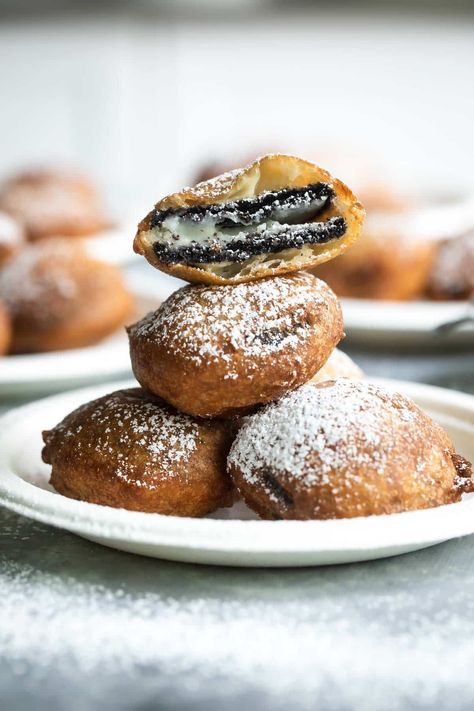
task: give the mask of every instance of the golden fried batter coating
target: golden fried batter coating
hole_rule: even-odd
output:
[[[11,178],[3,187],[0,193],[0,208],[14,217],[23,225],[30,240],[37,240],[45,237],[66,236],[74,237],[93,234],[103,229],[105,222],[96,191],[87,179],[81,176],[58,171],[42,170],[26,171]]]
[[[201,421],[179,413],[158,398],[137,388],[117,391],[79,407],[54,428],[43,433],[45,445],[42,455],[44,461],[52,466],[51,483],[58,492],[71,498],[112,507],[170,515],[198,517],[233,503],[234,491],[232,483],[226,472],[226,458],[233,436],[234,424],[228,421]]]
[[[459,237],[447,240],[439,245],[438,249],[428,281],[428,295],[432,298],[438,300],[445,300],[468,299],[474,297],[474,231]]]
[[[56,239],[43,241],[27,246],[17,255],[11,259],[0,273],[0,298],[6,305],[12,320],[13,336],[11,350],[15,353],[50,351],[83,347],[94,343],[113,332],[126,322],[132,311],[132,300],[116,267],[95,260],[88,256],[79,243]]]
[[[339,378],[346,378],[359,380],[364,378],[364,374],[357,364],[345,353],[335,348],[327,361],[309,382],[316,384],[330,380],[335,380]]]
[[[412,299],[421,295],[424,290],[433,259],[435,247],[432,241],[417,239],[410,239],[409,235],[379,229],[368,220],[366,227],[357,244],[334,262],[328,262],[310,271],[328,283],[338,296],[347,297],[400,301]]]
[[[202,417],[233,415],[259,403],[268,402],[297,387],[311,378],[324,364],[335,346],[343,336],[342,317],[337,299],[326,284],[304,271],[294,274],[232,286],[187,286],[172,294],[156,312],[150,314],[129,329],[131,359],[134,374],[142,386],[162,397],[183,412]]]
[[[369,382],[342,379],[317,385],[305,385],[246,419],[235,440],[228,459],[229,470],[238,489],[248,505],[261,516],[268,519],[331,519],[392,513],[438,506],[459,501],[463,493],[474,490],[470,464],[455,452],[454,446],[442,428],[408,398],[398,394],[392,394]]]
[[[0,356],[6,354],[9,350],[11,339],[11,325],[9,316],[6,308],[2,302],[0,302]]]
[[[15,254],[20,250],[24,243],[25,236],[22,228],[19,223],[7,214],[3,212],[0,212],[0,268]]]
[[[161,270],[191,282],[210,284],[236,284],[304,269],[322,263],[344,252],[359,236],[365,214],[363,208],[348,187],[314,164],[292,156],[270,154],[260,158],[244,168],[229,172],[161,199],[139,225],[134,244],[135,251],[144,255],[151,264]]]

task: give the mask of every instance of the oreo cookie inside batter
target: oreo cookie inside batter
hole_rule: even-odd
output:
[[[347,229],[343,217],[334,216],[322,221],[315,221],[330,208],[334,193],[330,185],[320,182],[300,188],[288,188],[277,191],[268,191],[254,197],[230,202],[154,211],[150,219],[149,230],[153,232],[153,248],[158,259],[165,263],[180,263],[191,264],[225,262],[242,262],[256,255],[279,252],[291,248],[300,248],[307,244],[322,244],[342,237]]]

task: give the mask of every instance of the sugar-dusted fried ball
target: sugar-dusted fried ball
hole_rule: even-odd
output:
[[[179,516],[199,517],[234,502],[234,488],[226,472],[226,458],[234,432],[234,424],[229,421],[200,421],[178,412],[158,398],[140,389],[118,390],[79,407],[51,430],[43,433],[44,443],[43,460],[52,465],[51,483],[58,492],[71,498],[107,506]]]
[[[322,366],[343,335],[341,310],[336,297],[325,283],[306,273],[299,273],[239,285],[209,286],[188,286],[174,293],[159,308],[129,329],[131,359],[134,374],[142,386],[162,397],[178,409],[193,415],[207,417],[239,413],[255,405],[273,400],[309,380]]]
[[[406,396],[391,393],[369,382],[340,379],[317,385],[305,385],[246,419],[235,440],[228,459],[229,470],[239,491],[250,508],[266,519],[332,519],[393,513],[438,506],[459,501],[463,493],[474,490],[470,464],[457,453],[447,433]]]
[[[330,380],[335,380],[339,378],[346,378],[358,380],[364,378],[363,372],[355,362],[345,353],[337,348],[335,348],[327,361],[319,371],[315,375],[310,382],[316,384]]]
[[[33,241],[47,237],[78,237],[93,234],[103,229],[105,223],[103,214],[95,188],[85,177],[67,172],[56,170],[39,169],[24,172],[14,176],[4,184],[0,192],[0,208],[14,217],[24,226],[28,239]]]
[[[0,268],[15,254],[22,248],[25,238],[23,230],[19,223],[7,214],[0,211]]]

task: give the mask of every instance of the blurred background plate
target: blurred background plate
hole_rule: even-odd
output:
[[[418,301],[396,302],[378,300],[345,298],[341,300],[343,309],[345,329],[349,343],[371,345],[423,346],[436,350],[448,347],[468,347],[474,345],[474,321],[467,323],[459,328],[448,329],[443,333],[436,331],[438,327],[470,316],[474,317],[474,309],[469,301],[436,302],[432,301]]]

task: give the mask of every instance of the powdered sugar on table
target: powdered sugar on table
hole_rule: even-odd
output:
[[[77,709],[96,708],[118,711],[133,708],[153,708],[157,698],[162,708],[233,709],[245,707],[277,710],[322,708],[333,711],[345,708],[379,711],[404,711],[408,709],[468,709],[474,694],[474,645],[474,616],[473,577],[465,567],[467,547],[460,542],[445,547],[446,573],[439,578],[436,549],[411,556],[367,565],[293,572],[213,570],[152,561],[111,552],[8,514],[2,521],[0,540],[6,541],[0,568],[0,675],[11,674],[18,694],[33,688],[37,700],[55,688],[59,708],[68,708],[72,697]],[[463,586],[458,586],[454,571],[462,565],[465,577]],[[8,543],[15,538],[17,562]]]
[[[403,396],[386,394],[373,384],[342,379],[325,387],[317,387],[307,384],[269,405],[252,417],[240,431],[229,457],[229,462],[239,468],[250,483],[260,480],[257,474],[260,470],[269,469],[279,472],[288,472],[292,476],[303,479],[305,485],[310,486],[316,482],[324,482],[331,472],[343,469],[350,476],[349,465],[355,470],[365,467],[375,468],[383,475],[387,458],[392,453],[381,445],[381,436],[387,421],[380,418],[380,408],[374,409],[374,403],[381,405],[388,411],[396,412],[397,417],[410,423],[414,416]],[[313,452],[318,452],[318,467],[307,470],[305,466],[308,456]],[[353,433],[364,432],[365,449],[358,445]]]

